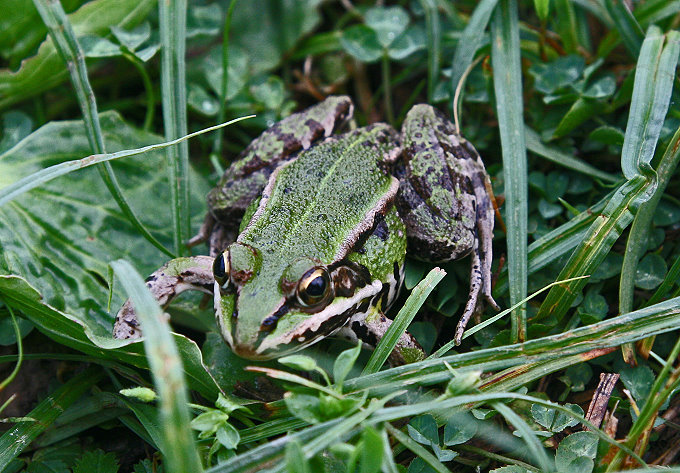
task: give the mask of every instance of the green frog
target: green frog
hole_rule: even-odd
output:
[[[199,233],[189,244],[208,241],[211,255],[174,259],[151,275],[146,284],[163,307],[179,293],[190,288],[213,294],[217,327],[235,354],[252,359],[270,359],[294,352],[333,334],[375,346],[392,322],[383,315],[397,297],[403,282],[405,255],[432,262],[445,262],[471,254],[471,281],[467,303],[454,336],[458,344],[481,295],[498,310],[491,294],[491,269],[494,216],[488,176],[478,153],[449,120],[430,105],[416,105],[408,112],[400,134],[387,124],[379,123],[334,135],[352,116],[353,105],[349,97],[335,96],[273,125],[247,147],[207,197],[209,212]],[[115,338],[134,338],[141,335],[136,316],[129,300],[117,314],[114,330]],[[422,359],[423,353],[415,339],[405,332],[391,357],[396,364]]]

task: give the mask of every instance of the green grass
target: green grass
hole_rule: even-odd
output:
[[[680,245],[680,188],[676,171],[680,153],[680,112],[676,73],[680,44],[680,1],[638,1],[631,12],[626,1],[514,0],[443,2],[427,0],[376,7],[370,2],[265,1],[205,3],[92,0],[66,2],[12,0],[0,22],[0,343],[9,348],[0,358],[6,378],[0,381],[0,416],[9,428],[0,437],[0,472],[210,471],[381,472],[497,471],[501,473],[650,471],[652,463],[680,471],[680,457],[672,451],[680,370]],[[358,127],[379,119],[397,126],[413,103],[428,102],[447,112],[457,109],[462,133],[482,155],[500,206],[494,241],[495,298],[506,312],[483,311],[479,328],[471,323],[460,347],[451,342],[468,287],[468,260],[446,264],[439,270],[411,260],[406,266],[407,293],[390,314],[397,322],[373,353],[327,339],[294,357],[260,364],[234,357],[216,331],[211,312],[195,297],[183,297],[171,306],[173,333],[140,278],[162,265],[170,255],[190,254],[184,243],[197,230],[205,214],[205,196],[223,169],[265,126],[334,92],[353,96]],[[621,375],[606,406],[619,422],[615,436],[585,416],[602,372]],[[142,343],[111,339],[113,315],[128,296],[138,305],[147,336]],[[407,324],[431,357],[410,365],[391,367],[383,364]],[[30,396],[26,379],[41,392]],[[452,98],[461,80],[458,105]]]

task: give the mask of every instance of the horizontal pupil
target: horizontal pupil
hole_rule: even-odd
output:
[[[308,284],[306,292],[311,296],[318,297],[323,295],[325,289],[326,283],[323,277],[318,276]]]

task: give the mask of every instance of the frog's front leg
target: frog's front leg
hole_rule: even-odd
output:
[[[401,181],[398,203],[399,212],[406,226],[410,255],[430,262],[446,262],[471,254],[471,276],[469,297],[455,335],[456,343],[460,343],[464,329],[475,310],[480,292],[494,308],[499,309],[491,294],[492,241],[494,221],[493,206],[487,189],[488,177],[480,157],[472,145],[459,135],[454,125],[430,105],[416,105],[408,114],[402,127],[403,151],[403,165],[396,170]]]
[[[146,285],[161,306],[165,307],[179,294],[187,290],[196,290],[207,293],[212,294],[214,286],[214,279],[212,266],[214,259],[208,256],[194,256],[174,259],[169,262],[150,275],[146,281]],[[142,334],[131,300],[127,300],[117,314],[113,332],[114,338],[121,339],[139,338]]]
[[[362,316],[353,318],[348,324],[339,331],[337,335],[354,342],[360,341],[372,348],[376,347],[392,323],[392,320],[383,315],[381,311],[373,308],[365,317]],[[407,332],[403,332],[387,361],[393,366],[398,366],[423,360],[426,356],[424,350],[413,336]]]

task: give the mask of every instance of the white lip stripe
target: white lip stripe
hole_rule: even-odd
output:
[[[221,295],[219,283],[216,280],[214,288],[214,308],[216,316],[216,320],[218,327],[220,333],[230,347],[233,346],[233,341],[232,337],[231,332],[224,327],[222,323],[222,319],[226,315],[222,313],[221,297],[223,296]]]
[[[261,354],[267,350],[290,343],[293,339],[309,330],[316,332],[323,323],[336,315],[343,313],[355,304],[364,299],[379,293],[383,285],[381,281],[375,280],[369,285],[362,288],[354,294],[354,296],[338,303],[332,303],[325,309],[320,312],[311,315],[309,319],[298,325],[295,329],[283,334],[277,338],[265,339],[255,352]]]

